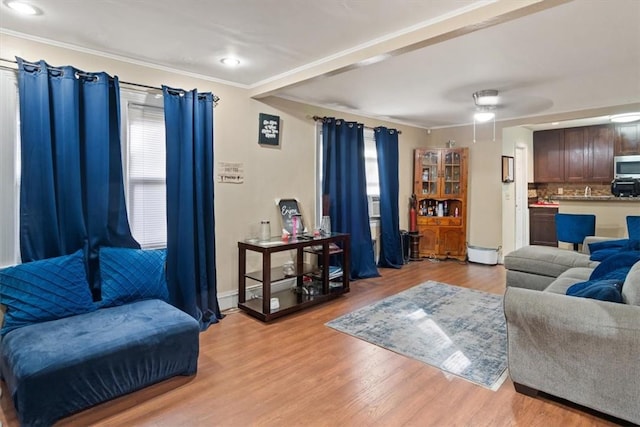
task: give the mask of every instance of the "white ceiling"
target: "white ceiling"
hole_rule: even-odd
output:
[[[27,0],[44,13],[31,17],[18,16],[3,4],[0,9],[0,32],[191,74],[249,89],[255,97],[274,95],[332,109],[428,128],[470,124],[473,108],[472,92],[484,89],[497,89],[501,92],[497,120],[557,114],[640,103],[640,0],[512,0],[490,1],[454,0],[181,0]],[[242,62],[237,68],[227,68],[219,62],[224,56],[237,56]]]

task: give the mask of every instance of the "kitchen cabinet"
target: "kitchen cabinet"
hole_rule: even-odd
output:
[[[633,123],[617,124],[615,128],[614,149],[614,156],[629,155],[640,155],[640,122]]]
[[[613,177],[613,131],[610,125],[593,126],[570,128],[564,129],[564,182],[580,182],[611,181]]]
[[[466,259],[467,188],[468,148],[452,149],[437,149],[416,149],[414,153],[414,192],[417,203],[417,230],[420,236],[419,247],[419,255],[422,257]]]
[[[542,183],[555,182],[564,182],[564,169],[565,165],[564,156],[564,129],[554,129],[552,130],[537,131],[533,133],[534,181]]]
[[[534,182],[549,183],[564,183],[610,182],[613,178],[614,131],[610,125],[591,126],[551,130],[534,132],[533,138],[534,144]]]
[[[530,231],[529,240],[529,245],[537,245],[557,247],[558,245],[555,222],[555,214],[558,213],[558,208],[554,207],[529,207],[529,227]]]

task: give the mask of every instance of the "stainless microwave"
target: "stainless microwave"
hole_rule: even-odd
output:
[[[627,178],[633,178],[640,179],[640,155],[626,155],[622,156],[614,156],[614,176],[616,179]]]

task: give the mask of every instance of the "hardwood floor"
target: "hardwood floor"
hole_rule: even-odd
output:
[[[505,272],[503,266],[467,265],[456,261],[432,262],[426,261],[409,263],[400,270],[380,269],[382,277],[352,282],[351,292],[329,303],[265,324],[237,311],[230,311],[222,321],[202,333],[198,374],[190,378],[178,377],[95,407],[62,420],[56,425],[65,426],[351,426],[611,426],[615,423],[562,403],[542,397],[533,398],[516,393],[509,378],[495,393],[461,379],[444,375],[440,370],[328,328],[324,323],[346,313],[428,280],[434,280],[500,294],[505,290]],[[18,426],[15,413],[3,383],[0,420],[6,426]]]

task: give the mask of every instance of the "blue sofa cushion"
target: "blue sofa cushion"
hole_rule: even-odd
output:
[[[7,307],[3,327],[0,331],[0,335],[4,335],[11,330],[36,323],[58,319],[95,310],[89,285],[86,276],[83,251],[79,250],[73,254],[59,257],[29,262],[0,270],[0,303]]]
[[[8,332],[0,341],[0,371],[6,382],[7,388],[21,424],[27,426],[50,426],[57,420],[78,411],[177,375],[191,375],[196,373],[199,350],[199,324],[191,316],[160,300],[146,300],[53,321],[35,324]]]
[[[100,307],[111,307],[137,301],[149,299],[159,299],[168,302],[168,291],[165,273],[166,250],[147,250],[124,248],[101,247],[99,254],[100,273],[101,283],[101,296]]]
[[[568,288],[566,294],[572,296],[596,299],[611,302],[622,303],[623,299],[621,293],[622,281],[614,279],[610,279],[608,280],[599,280],[577,283]]]

